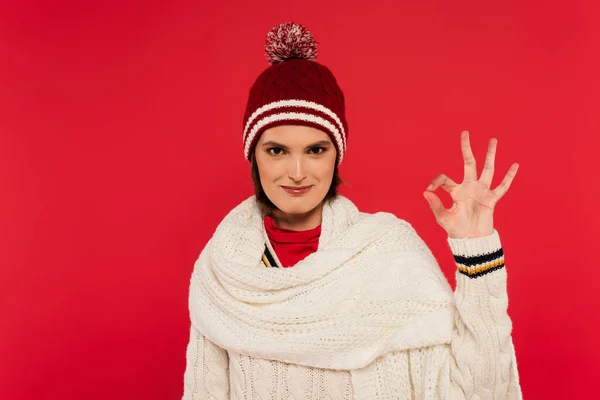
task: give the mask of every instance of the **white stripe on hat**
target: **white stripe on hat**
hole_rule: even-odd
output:
[[[248,130],[253,121],[259,117],[259,115],[275,108],[288,107],[302,107],[316,110],[325,114],[334,120],[338,126],[341,133],[341,135],[343,146],[343,151],[345,151],[346,137],[346,133],[343,124],[337,115],[333,111],[319,103],[305,100],[295,99],[289,100],[281,100],[266,104],[254,111],[246,123],[243,135],[243,141],[246,142],[246,139],[249,133]],[[341,145],[339,149],[342,149]]]
[[[332,132],[336,141],[338,150],[339,151],[338,164],[342,161],[345,151],[344,142],[340,133],[337,127],[329,121],[319,116],[306,113],[289,113],[279,113],[270,115],[258,120],[249,133],[244,144],[245,145],[244,152],[246,158],[249,159],[250,146],[257,132],[263,127],[271,122],[285,120],[298,120],[310,122],[320,125],[330,132]]]

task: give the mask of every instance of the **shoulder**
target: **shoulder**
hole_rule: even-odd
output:
[[[386,234],[385,237],[393,237],[397,244],[399,251],[409,251],[424,253],[428,255],[432,254],[426,243],[418,233],[415,228],[408,220],[398,217],[391,212],[382,212],[372,213],[360,212],[361,220],[373,225],[377,229]]]
[[[359,212],[360,220],[366,223],[373,224],[381,226],[381,229],[389,229],[391,228],[396,229],[408,235],[417,235],[416,231],[412,224],[408,221],[404,219],[398,217],[394,214],[389,212],[379,211],[381,212],[371,213],[363,212]]]

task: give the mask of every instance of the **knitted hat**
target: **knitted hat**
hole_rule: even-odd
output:
[[[263,131],[274,126],[287,124],[308,126],[317,128],[329,134],[337,150],[337,164],[341,163],[345,152],[348,128],[345,116],[345,108],[344,95],[331,71],[325,66],[316,62],[317,54],[317,43],[305,27],[297,23],[287,22],[274,27],[268,34],[266,41],[266,55],[271,66],[261,73],[251,88],[243,122],[243,137],[245,157],[249,160],[255,145]]]

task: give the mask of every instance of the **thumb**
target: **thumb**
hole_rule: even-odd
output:
[[[435,193],[428,191],[424,191],[423,195],[428,202],[430,207],[435,215],[436,220],[440,220],[441,217],[445,211],[445,207],[439,197]]]

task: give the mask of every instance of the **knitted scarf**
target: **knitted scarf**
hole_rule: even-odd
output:
[[[320,368],[350,370],[355,388],[363,383],[374,380],[372,374],[382,373],[381,366],[371,367],[377,358],[392,352],[450,342],[455,309],[452,291],[431,252],[409,223],[390,214],[382,212],[371,214],[360,212],[349,199],[340,195],[324,203],[322,215],[322,230],[317,250],[291,268],[265,268],[261,260],[267,238],[261,212],[254,195],[235,207],[222,221],[196,261],[191,279],[189,302],[192,324],[207,338],[226,350],[254,357]],[[381,363],[388,368],[394,368],[388,363]]]

